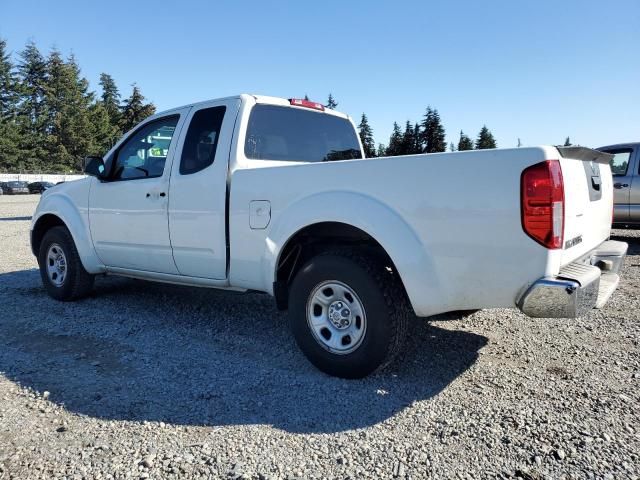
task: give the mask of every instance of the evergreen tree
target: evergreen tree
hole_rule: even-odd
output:
[[[456,151],[456,147],[454,143],[450,141],[449,148],[451,152],[455,152]]]
[[[155,106],[151,103],[144,103],[145,98],[141,93],[139,88],[134,84],[131,96],[124,101],[121,112],[121,118],[120,127],[123,132],[127,132],[140,122],[155,112]]]
[[[571,146],[572,144],[570,140],[570,137],[566,137],[565,141],[564,146]]]
[[[6,42],[0,38],[0,171],[15,171],[21,156],[19,148],[20,138],[20,134],[16,120],[19,96],[18,95],[18,82],[13,64],[6,48]]]
[[[9,54],[5,40],[0,39],[0,121],[4,121],[15,116],[17,108],[18,98],[18,82],[15,70]]]
[[[458,144],[458,151],[474,150],[472,149],[474,148],[473,141],[466,134],[465,135],[461,129],[460,134],[460,138]]]
[[[405,130],[402,138],[400,155],[409,155],[415,153],[416,140],[414,137],[414,127],[410,121],[406,121]]]
[[[327,108],[334,110],[338,105],[331,93],[330,93],[328,97],[328,100],[326,105],[324,106]]]
[[[387,149],[385,145],[381,143],[377,145],[378,146],[376,154],[377,157],[382,157],[386,156],[386,153]]]
[[[57,50],[53,50],[50,54],[47,61],[47,74],[48,86],[45,97],[48,116],[46,149],[47,153],[43,169],[47,171],[60,171],[79,170],[81,166],[81,160],[86,155],[96,153],[97,149],[95,142],[95,126],[92,122],[90,108],[93,102],[93,94],[88,91],[88,81],[81,77],[80,69],[73,56],[65,62]]]
[[[424,145],[424,152],[426,153],[445,152],[447,145],[445,139],[445,130],[441,123],[437,109],[432,109],[428,106],[422,124],[422,142]]]
[[[394,121],[393,127],[393,131],[390,137],[389,144],[384,155],[389,156],[394,156],[401,155],[402,149],[402,144],[403,136],[400,129],[399,125]]]
[[[497,148],[496,142],[492,134],[488,128],[484,125],[481,130],[476,140],[476,149],[490,149]]]
[[[114,79],[109,74],[101,73],[99,83],[102,89],[101,100],[102,105],[105,109],[111,123],[117,130],[119,126],[121,97]]]
[[[414,144],[411,153],[413,154],[417,154],[422,153],[423,150],[422,137],[420,126],[418,122],[416,122],[414,126],[413,138],[415,143]]]
[[[359,134],[362,144],[364,152],[366,158],[375,157],[376,153],[372,130],[369,124],[366,115],[362,113],[361,121],[359,125]]]
[[[45,97],[47,89],[47,67],[45,59],[33,42],[29,42],[20,54],[20,60],[17,67],[18,73],[20,98],[16,120],[20,134],[18,147],[22,155],[16,168],[20,171],[37,171],[40,167],[40,163],[45,157],[47,152],[45,148],[48,122],[47,109]]]

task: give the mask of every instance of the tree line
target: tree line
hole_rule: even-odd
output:
[[[437,110],[428,106],[422,121],[414,124],[410,121],[406,122],[403,131],[398,123],[394,122],[391,135],[387,145],[380,143],[376,149],[372,129],[369,124],[367,116],[363,112],[358,128],[360,137],[366,157],[375,157],[444,152],[448,149],[445,137],[445,130]],[[476,149],[484,149],[497,148],[497,144],[492,132],[484,125],[474,141],[461,130],[458,144],[450,143],[448,148],[452,151],[460,151]]]
[[[155,112],[155,105],[146,101],[139,88],[134,84],[129,96],[123,99],[113,77],[106,73],[100,75],[100,93],[90,91],[88,80],[81,75],[81,70],[74,56],[64,58],[59,50],[54,48],[45,57],[34,42],[29,42],[19,54],[16,63],[8,51],[6,41],[0,38],[0,172],[68,173],[80,171],[82,158],[88,155],[103,155],[123,134],[145,118]]]

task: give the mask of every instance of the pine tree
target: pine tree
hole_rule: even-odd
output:
[[[564,145],[565,146],[571,146],[572,144],[570,140],[570,137],[566,137],[566,139]]]
[[[422,142],[424,145],[424,152],[426,153],[445,152],[447,145],[445,139],[445,130],[441,123],[437,109],[431,109],[431,107],[427,107],[423,122],[422,123]]]
[[[416,144],[416,140],[414,137],[414,127],[410,121],[406,121],[405,130],[402,138],[400,155],[409,155],[414,153]]]
[[[458,144],[458,151],[474,150],[472,149],[474,148],[473,141],[466,134],[465,135],[461,129],[460,134],[460,138]]]
[[[324,107],[334,110],[338,105],[338,104],[335,100],[331,93],[330,92],[328,98],[326,106]]]
[[[57,50],[53,50],[50,54],[47,61],[47,73],[48,87],[45,97],[48,115],[47,136],[47,153],[43,167],[45,171],[59,171],[80,170],[82,157],[97,152],[95,142],[95,127],[90,109],[94,101],[93,94],[88,91],[88,81],[81,76],[80,69],[74,57],[70,57],[67,61],[63,61],[60,54]]]
[[[454,143],[450,141],[449,148],[451,152],[455,152],[456,151],[456,147]]]
[[[6,49],[6,41],[0,38],[0,171],[15,171],[17,167],[18,162],[21,157],[19,146],[20,140],[20,134],[16,120],[18,104],[18,81],[16,76],[15,69],[9,54]]]
[[[47,131],[47,109],[45,97],[47,89],[46,61],[34,43],[30,41],[20,55],[20,60],[17,67],[18,73],[20,98],[16,120],[20,134],[20,142],[18,147],[22,155],[16,168],[20,171],[40,171],[41,163],[47,153],[45,149]]]
[[[481,130],[476,140],[476,149],[490,149],[497,148],[496,142],[492,134],[488,128],[484,125]]]
[[[101,102],[107,113],[111,124],[117,129],[119,126],[121,97],[117,86],[114,79],[109,74],[101,73],[99,83],[102,89]]]
[[[423,149],[421,129],[420,130],[420,125],[417,121],[414,126],[414,132],[413,134],[414,142],[413,148],[411,153],[414,154],[418,154],[422,153]]]
[[[386,153],[387,149],[385,145],[381,143],[377,145],[378,146],[376,154],[377,157],[382,157],[386,156]]]
[[[361,142],[363,147],[364,153],[366,158],[375,157],[376,155],[375,144],[371,127],[370,126],[366,114],[362,113],[361,121],[359,125],[359,134]]]
[[[123,132],[127,132],[140,122],[155,112],[155,106],[151,103],[144,103],[145,98],[141,93],[139,88],[134,84],[131,96],[125,100],[121,110],[121,118],[120,127]]]
[[[4,121],[15,116],[18,102],[17,78],[14,66],[11,60],[10,55],[7,51],[7,45],[5,40],[0,39],[0,121]]]
[[[402,147],[402,142],[403,136],[400,129],[399,125],[394,121],[393,127],[393,131],[390,137],[389,144],[384,155],[389,156],[394,156],[401,155]]]

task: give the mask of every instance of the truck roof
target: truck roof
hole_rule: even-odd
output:
[[[241,94],[237,95],[212,99],[192,103],[172,108],[161,112],[157,112],[154,116],[161,116],[172,112],[175,110],[187,107],[197,107],[208,103],[212,101],[216,101],[238,99],[245,101],[252,98],[256,103],[283,106],[294,108],[306,109],[305,107],[293,106],[288,99],[277,97],[263,95],[247,94]],[[325,108],[324,113],[347,119],[351,119],[351,117],[346,114],[331,109]]]

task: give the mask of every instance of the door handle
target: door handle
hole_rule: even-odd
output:
[[[153,194],[157,199],[158,195],[160,197],[164,197],[166,196],[166,192],[147,192],[146,194],[146,198],[150,198],[152,195]]]
[[[620,183],[618,182],[613,185],[615,189],[620,189],[629,187],[629,184],[624,183]]]

